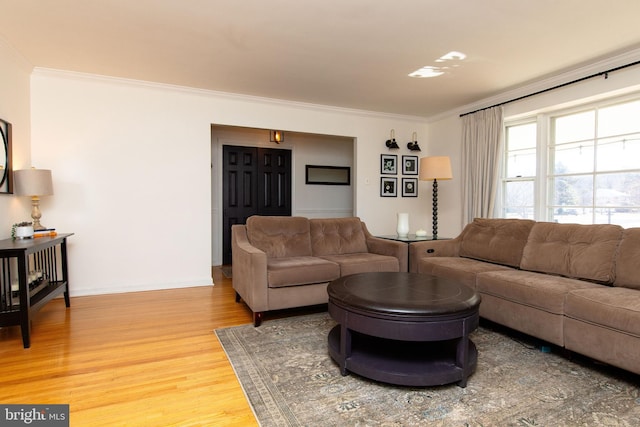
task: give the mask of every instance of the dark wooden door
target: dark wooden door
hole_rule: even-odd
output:
[[[291,215],[291,150],[271,149],[258,148],[258,209],[257,214],[262,215],[269,215],[273,216],[278,215]]]
[[[231,249],[231,225],[236,224],[244,224],[250,215],[291,215],[291,151],[289,150],[234,146],[225,146],[223,148],[223,264],[231,264],[232,260]]]

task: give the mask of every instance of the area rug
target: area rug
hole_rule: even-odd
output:
[[[572,360],[560,354],[542,352],[533,342],[483,324],[472,336],[479,352],[477,370],[469,379],[466,389],[451,385],[424,388],[393,386],[369,380],[353,374],[342,376],[337,365],[328,355],[326,336],[335,323],[326,312],[265,321],[259,328],[247,325],[215,330],[261,426],[550,426],[640,426],[640,391],[636,376],[587,361]]]

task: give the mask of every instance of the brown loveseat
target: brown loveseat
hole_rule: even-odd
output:
[[[475,219],[454,239],[410,244],[410,263],[412,271],[457,279],[478,291],[482,298],[480,313],[482,317],[600,361],[640,374],[640,228],[624,229],[616,225],[591,225],[563,224],[511,219]]]
[[[259,326],[265,311],[327,303],[328,299],[326,288],[330,281],[349,274],[376,271],[407,271],[408,247],[406,243],[376,238],[369,233],[364,224],[358,217],[318,219],[299,217],[265,216],[251,216],[245,225],[232,225],[232,281],[238,302],[241,297],[254,313],[254,325]]]

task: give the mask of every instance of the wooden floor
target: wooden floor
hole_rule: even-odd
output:
[[[235,303],[231,280],[225,278],[219,268],[212,268],[215,286],[71,298],[71,309],[65,309],[63,299],[53,300],[39,312],[33,322],[31,349],[23,349],[19,327],[0,328],[0,404],[70,404],[71,426],[251,426],[257,423],[213,329],[251,322],[251,314],[246,305]]]

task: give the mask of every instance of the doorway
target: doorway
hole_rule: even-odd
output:
[[[223,226],[223,264],[227,265],[232,263],[231,244],[231,226],[235,224],[245,224],[248,217],[252,215],[274,215],[290,216],[292,209],[292,161],[291,150],[229,145],[223,145],[223,204],[222,208]]]

